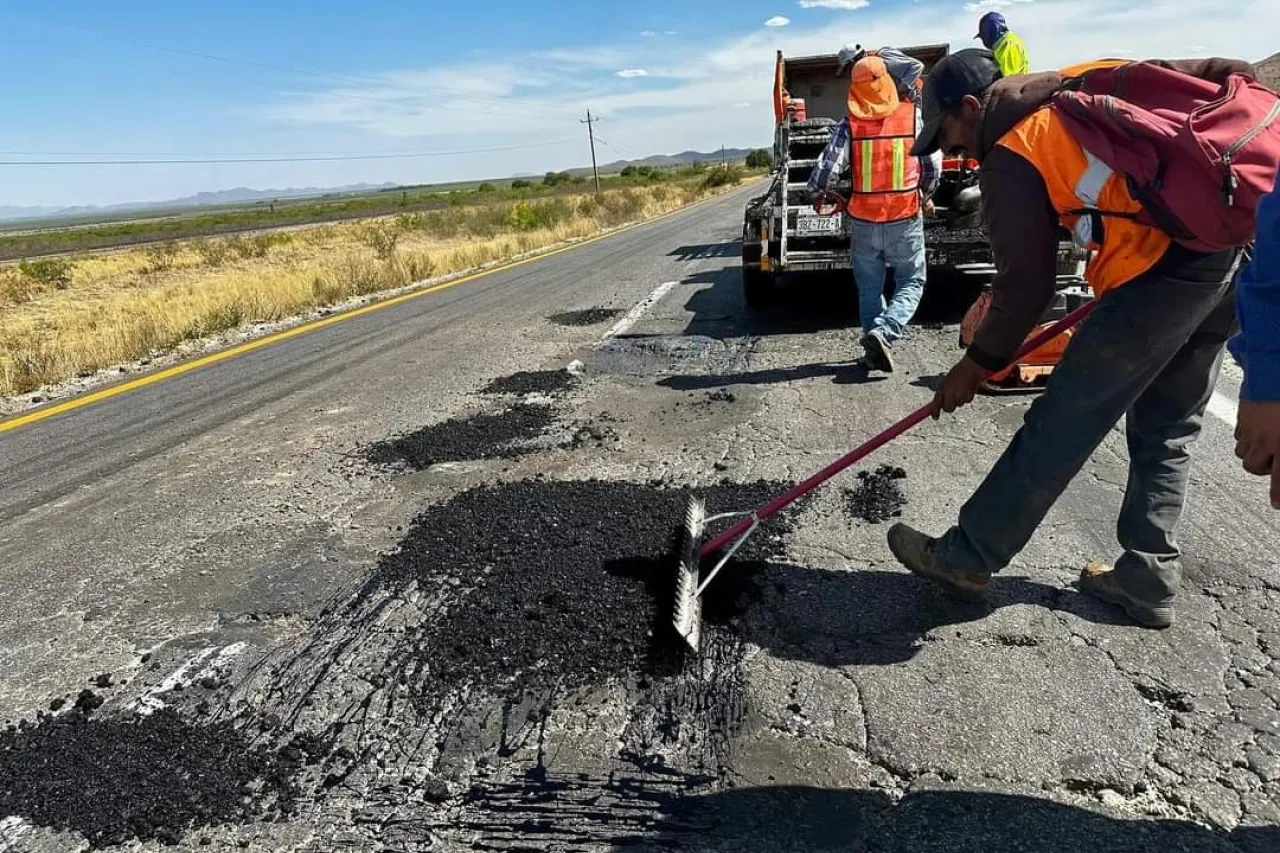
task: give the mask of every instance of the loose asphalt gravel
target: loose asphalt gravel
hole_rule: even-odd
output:
[[[566,370],[544,370],[540,371],[523,371],[493,380],[481,393],[517,395],[537,394],[554,395],[568,390],[577,384],[576,378]]]
[[[527,443],[541,436],[555,422],[555,411],[551,406],[518,402],[497,413],[483,413],[460,418],[452,418],[404,435],[373,444],[365,453],[369,461],[382,465],[406,464],[412,468],[423,469],[440,463],[492,459],[512,459],[532,452]]]
[[[580,688],[618,678],[665,671],[678,664],[682,647],[671,625],[675,573],[690,490],[620,482],[565,482],[534,480],[477,487],[419,514],[398,550],[383,560],[379,575],[387,584],[431,589],[457,587],[461,594],[444,615],[417,628],[402,651],[422,664],[417,686],[425,697],[440,696],[458,684],[474,684],[504,694],[527,688]],[[708,622],[724,622],[745,607],[753,564],[769,554],[790,527],[779,519],[759,530],[708,590],[704,608]],[[784,488],[780,483],[758,482],[747,484],[720,484],[705,492],[710,507],[730,508],[759,505]]]
[[[94,716],[77,709],[58,716],[47,716],[0,731],[0,815],[17,815],[39,826],[80,832],[94,848],[115,846],[130,840],[177,843],[191,830],[219,824],[291,815],[298,792],[292,777],[309,758],[305,740],[274,750],[251,744],[232,723],[193,724],[167,708],[148,716],[116,718]]]
[[[903,467],[883,465],[872,471],[858,471],[856,486],[843,489],[846,510],[853,519],[878,524],[902,515],[907,499],[901,484],[907,475]]]

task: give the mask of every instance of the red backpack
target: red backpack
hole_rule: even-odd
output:
[[[1195,251],[1215,252],[1246,245],[1254,239],[1256,203],[1275,186],[1280,150],[1280,96],[1244,74],[1231,73],[1222,82],[1203,79],[1150,62],[1138,62],[1091,70],[1067,79],[1050,101],[1078,143],[1114,171],[1125,176],[1131,193],[1143,208],[1137,215],[1103,211],[1086,212],[1130,218],[1162,230],[1179,243]]]

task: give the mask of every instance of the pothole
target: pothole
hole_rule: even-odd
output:
[[[529,443],[545,434],[554,423],[556,412],[550,405],[518,403],[498,413],[488,413],[450,419],[401,436],[376,443],[365,450],[366,459],[377,465],[394,466],[404,465],[419,471],[441,463],[462,462],[489,459],[513,459],[537,450]]]
[[[569,389],[577,383],[577,378],[566,370],[544,370],[540,371],[523,371],[493,380],[481,392],[487,394],[525,395],[529,394],[556,395]]]
[[[690,371],[711,372],[730,363],[733,355],[744,345],[740,342],[731,343],[704,336],[658,335],[613,338],[600,345],[592,355],[587,365],[588,372],[625,376],[662,376]]]
[[[621,309],[609,309],[596,307],[587,309],[557,313],[547,317],[549,321],[558,325],[574,327],[583,327],[598,324],[613,319],[622,313]]]

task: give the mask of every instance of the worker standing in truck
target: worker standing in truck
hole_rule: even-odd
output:
[[[920,301],[926,281],[926,260],[922,208],[936,189],[941,170],[941,153],[915,157],[908,155],[921,125],[919,101],[899,99],[899,86],[883,58],[847,48],[841,52],[841,70],[852,59],[846,119],[838,125],[807,185],[812,198],[829,193],[847,168],[852,171],[852,191],[845,210],[851,221],[851,254],[853,273],[859,296],[862,362],[868,369],[893,372],[892,345],[904,335]],[[899,52],[892,56],[902,79],[918,78],[924,66]],[[896,287],[892,300],[886,305],[884,291],[886,262],[894,271]]]
[[[1001,13],[992,11],[985,14],[980,20],[978,33],[975,38],[980,39],[985,47],[991,51],[1004,77],[1030,73],[1031,69],[1025,46],[1021,38],[1010,30],[1006,20]]]
[[[993,304],[965,355],[945,377],[935,396],[935,415],[969,404],[988,372],[1002,368],[1038,321],[1055,290],[1059,233],[1064,227],[1097,252],[1088,272],[1099,305],[1075,335],[1042,396],[1032,404],[1011,443],[960,512],[958,522],[938,539],[899,523],[888,532],[890,550],[905,567],[963,600],[982,600],[992,578],[1022,550],[1066,487],[1121,418],[1125,418],[1130,460],[1128,480],[1116,530],[1122,552],[1114,567],[1090,562],[1080,574],[1080,591],[1121,607],[1133,621],[1149,629],[1170,627],[1182,575],[1176,535],[1190,476],[1189,445],[1196,439],[1217,378],[1226,343],[1237,331],[1234,282],[1240,250],[1197,253],[1172,240],[1164,231],[1124,217],[1141,209],[1122,176],[1087,154],[1062,117],[1045,103],[1062,86],[1062,73],[1049,72],[1004,79],[990,51],[972,48],[946,57],[931,71],[924,89],[924,126],[914,152],[966,153],[979,160],[985,221],[998,272],[992,284]],[[1274,408],[1248,413],[1249,469],[1260,471],[1275,440]],[[1216,82],[1252,66],[1232,59],[1165,63],[1181,72]],[[1267,310],[1254,294],[1259,317],[1249,335],[1247,354],[1277,352],[1266,336],[1275,321],[1275,300]],[[1088,199],[1119,214],[1107,219],[1079,214]],[[1251,365],[1263,388],[1274,387],[1263,365]],[[1073,74],[1108,63],[1075,66]]]

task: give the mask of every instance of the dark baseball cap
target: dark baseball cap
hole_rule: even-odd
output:
[[[959,104],[967,94],[979,97],[1002,75],[991,51],[981,48],[968,48],[946,56],[935,65],[925,81],[922,100],[922,128],[911,151],[911,155],[922,156],[930,154],[938,148],[936,139],[944,114]]]

